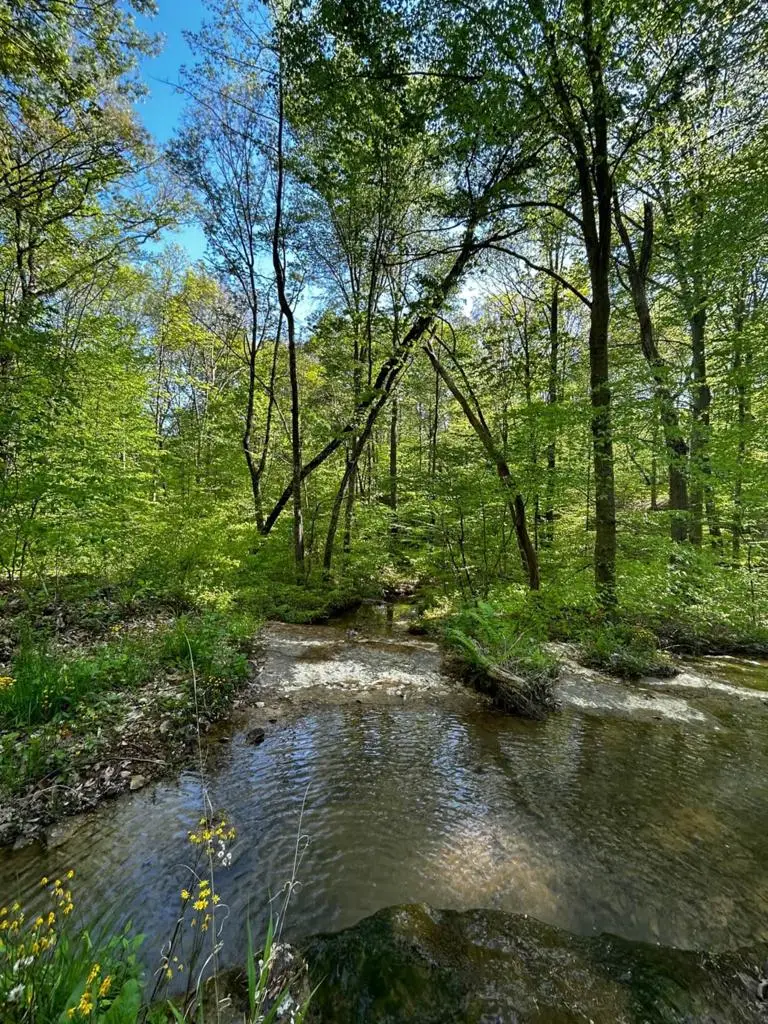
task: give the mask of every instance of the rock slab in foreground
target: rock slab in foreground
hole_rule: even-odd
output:
[[[303,950],[314,984],[323,979],[311,1005],[310,1019],[317,1024],[549,1024],[657,1024],[724,1024],[734,1022],[768,1022],[768,1005],[757,1000],[758,971],[768,952],[766,947],[715,955],[636,943],[611,936],[579,937],[526,917],[485,910],[463,912],[434,910],[422,904],[385,909],[341,933],[309,939]]]

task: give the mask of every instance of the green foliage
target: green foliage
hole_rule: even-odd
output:
[[[558,674],[558,659],[544,650],[538,637],[512,616],[485,602],[479,602],[475,606],[461,608],[445,625],[445,636],[449,643],[463,653],[470,663],[479,667],[490,662],[530,680],[555,679]]]
[[[101,1024],[136,1024],[141,1004],[141,971],[137,954],[142,942],[142,936],[131,936],[129,930],[112,934],[106,922],[95,930],[86,930],[77,920],[71,886],[74,872],[70,871],[63,879],[41,881],[48,903],[36,911],[27,911],[17,902],[0,909],[0,1000],[4,1024],[67,1024],[71,1021],[86,1020]]]
[[[586,666],[602,670],[622,678],[635,679],[645,676],[673,676],[677,671],[667,655],[659,650],[657,637],[649,630],[639,626],[607,624],[589,631],[583,637],[579,660]]]
[[[254,618],[243,613],[226,617],[216,612],[199,615],[186,615],[147,632],[129,633],[98,644],[86,653],[71,654],[54,650],[50,641],[37,639],[28,632],[0,688],[0,723],[7,728],[28,727],[75,714],[80,705],[104,692],[134,688],[164,672],[179,671],[191,676],[190,656],[193,660],[200,684],[200,697],[214,712],[247,674],[247,660],[241,649],[252,637],[255,627]]]
[[[497,705],[506,711],[530,717],[539,717],[556,706],[554,685],[559,673],[558,659],[543,648],[539,639],[513,618],[499,611],[490,604],[480,603],[471,607],[463,607],[447,618],[442,628],[445,641],[456,657],[462,673],[480,690],[490,693]]]

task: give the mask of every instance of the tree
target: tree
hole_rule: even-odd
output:
[[[432,365],[461,407],[464,414],[480,440],[490,460],[494,463],[500,481],[509,494],[509,507],[517,539],[523,569],[531,590],[538,590],[540,586],[538,559],[527,529],[524,500],[516,487],[505,458],[489,429],[481,408],[465,376],[458,367],[464,383],[464,391],[438,358],[432,345],[428,344],[425,349]]]

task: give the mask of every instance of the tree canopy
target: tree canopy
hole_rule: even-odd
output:
[[[644,609],[660,625],[682,612],[750,636],[765,617],[768,532],[766,402],[768,207],[765,10],[743,0],[481,0],[471,3],[210,0],[203,27],[187,38],[195,57],[180,81],[187,109],[170,145],[158,148],[137,119],[138,61],[158,45],[134,22],[152,3],[4,2],[0,4],[0,567],[9,583],[93,574],[145,592],[231,596],[257,586],[329,587],[414,579],[448,598],[574,602],[603,609]],[[207,242],[206,260],[191,266],[181,250],[156,244],[185,218],[199,221]]]

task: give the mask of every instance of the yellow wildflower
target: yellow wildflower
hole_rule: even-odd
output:
[[[75,1018],[74,1017],[77,1011],[77,1007],[71,1007],[71,1008],[67,1010],[67,1015],[69,1019]]]
[[[4,906],[4,907],[0,908],[0,917],[2,917],[6,916],[8,912],[8,908]]]
[[[66,877],[68,880],[72,880],[75,876],[75,871],[71,869],[66,873]]]
[[[42,916],[38,916],[35,921],[35,926],[36,928],[40,928],[44,926],[44,920]]]
[[[91,984],[96,978],[100,974],[101,968],[99,964],[95,963],[92,967],[87,980],[87,985],[91,985]]]
[[[40,885],[44,887],[44,886],[48,885],[49,880],[47,876],[45,876],[40,880]]]
[[[111,975],[107,975],[103,980],[100,987],[98,992],[99,998],[105,998],[109,993],[112,981]]]
[[[81,997],[77,1008],[79,1012],[86,1016],[93,1010],[93,1002],[91,994],[86,990]]]
[[[186,889],[182,889],[180,894],[182,899],[186,901],[190,899],[192,897],[191,896],[190,892]]]

